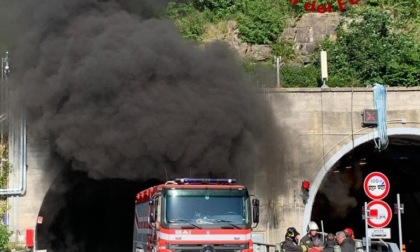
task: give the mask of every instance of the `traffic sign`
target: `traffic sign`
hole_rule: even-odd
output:
[[[381,200],[376,200],[369,202],[367,205],[369,212],[370,213],[374,213],[374,215],[369,215],[368,221],[368,225],[374,228],[382,228],[388,225],[390,222],[392,218],[392,212],[390,206],[385,202]]]
[[[388,179],[383,173],[377,172],[372,172],[365,178],[364,183],[364,190],[367,196],[373,200],[380,200],[384,198],[388,195],[390,188],[390,184]]]
[[[389,228],[368,228],[368,236],[373,239],[391,239],[391,229]]]

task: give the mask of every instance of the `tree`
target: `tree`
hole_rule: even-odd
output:
[[[407,34],[393,32],[391,24],[392,22],[390,15],[383,11],[371,8],[367,8],[361,15],[362,19],[359,21],[355,18],[347,27],[343,23],[337,33],[337,40],[335,43],[328,41],[323,43],[322,48],[328,51],[328,58],[330,74],[338,83],[343,77],[352,76],[361,81],[361,84],[371,84],[376,82],[392,86],[414,86],[419,84],[420,80],[420,48],[418,43]]]

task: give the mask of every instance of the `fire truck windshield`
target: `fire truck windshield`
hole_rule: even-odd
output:
[[[249,228],[251,224],[250,205],[249,197],[246,190],[212,189],[168,189],[163,191],[163,207],[162,216],[163,221],[162,225],[168,227],[173,225],[188,228],[201,228],[204,226],[207,228],[229,228],[236,229]]]

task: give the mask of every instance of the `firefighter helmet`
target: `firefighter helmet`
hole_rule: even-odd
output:
[[[318,225],[315,223],[317,222],[311,221],[308,223],[307,230],[308,234],[310,231],[314,230],[318,231],[319,229]]]
[[[290,227],[287,229],[286,236],[287,237],[294,239],[295,239],[297,235],[301,235],[300,234],[294,227]]]
[[[350,228],[345,228],[344,231],[347,237],[351,238],[353,241],[354,237],[354,233],[352,229]]]

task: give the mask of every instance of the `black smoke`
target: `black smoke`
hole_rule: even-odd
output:
[[[153,18],[154,14],[162,10],[165,1],[157,1],[155,7],[150,0],[138,5],[133,1],[63,0],[37,0],[24,2],[24,32],[13,55],[14,67],[13,84],[19,87],[20,100],[32,115],[31,125],[50,138],[60,156],[72,164],[72,169],[87,172],[89,177],[97,179],[118,178],[131,180],[181,176],[196,176],[236,174],[239,169],[246,170],[252,166],[253,144],[263,133],[263,107],[256,97],[240,68],[240,60],[223,42],[201,45],[182,39],[172,21]]]
[[[26,108],[29,132],[51,143],[54,154],[61,158],[63,171],[56,177],[44,199],[39,215],[44,219],[36,227],[38,248],[59,251],[131,251],[131,246],[135,192],[175,176],[224,176],[253,179],[254,165],[271,165],[278,155],[267,156],[263,142],[268,139],[277,143],[270,113],[264,103],[250,86],[249,79],[241,70],[241,63],[236,54],[221,42],[202,45],[182,39],[172,20],[157,19],[167,1],[138,0],[103,1],[97,0],[26,0],[15,2],[14,9],[19,15],[11,21],[21,32],[11,52],[12,68],[10,79],[13,94],[19,93],[16,102]]]

